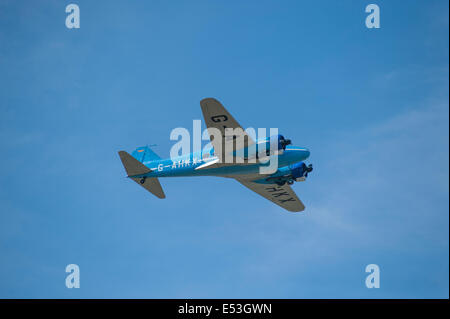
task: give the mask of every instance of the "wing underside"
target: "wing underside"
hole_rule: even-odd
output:
[[[290,212],[298,212],[303,211],[305,207],[301,200],[297,196],[290,186],[286,184],[282,186],[275,184],[268,184],[258,183],[248,180],[240,179],[236,178],[236,180],[246,187]]]

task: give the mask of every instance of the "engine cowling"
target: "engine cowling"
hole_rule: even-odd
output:
[[[274,149],[283,150],[285,150],[287,145],[289,145],[291,144],[291,140],[287,139],[285,139],[283,135],[275,135],[270,137],[271,145],[272,146],[273,144]]]
[[[274,151],[277,153],[281,153],[285,150],[287,145],[291,144],[291,141],[289,139],[285,139],[284,136],[280,135],[274,135],[265,139],[258,141],[256,147],[257,147],[257,151],[258,157],[261,157],[273,155]]]
[[[304,162],[300,162],[292,165],[290,167],[292,179],[296,181],[301,181],[305,179],[307,177],[308,173],[312,171],[313,169],[311,164],[307,166]]]
[[[285,149],[287,145],[291,144],[291,141],[289,139],[285,139],[282,135],[274,135],[263,139],[257,140],[255,144],[253,144],[248,147],[237,150],[234,155],[242,157],[245,159],[252,159],[256,158],[259,159],[267,157],[273,155],[282,154]]]

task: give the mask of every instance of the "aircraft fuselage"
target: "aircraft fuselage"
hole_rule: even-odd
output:
[[[207,168],[195,169],[213,159],[213,150],[212,148],[202,152],[196,152],[183,156],[178,157],[171,159],[163,159],[155,161],[142,162],[152,171],[140,177],[169,177],[192,176],[215,176],[230,177],[239,175],[258,174],[261,166],[266,164],[258,163],[242,165],[238,164],[233,164],[226,166],[215,168]],[[310,153],[308,149],[299,147],[287,146],[283,153],[278,155],[278,169],[275,173],[270,175],[264,174],[265,177],[274,177],[278,175],[283,174],[288,170],[290,165],[304,161],[309,157]]]

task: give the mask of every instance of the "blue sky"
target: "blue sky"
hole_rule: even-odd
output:
[[[381,10],[381,29],[367,29],[364,24],[367,1],[80,1],[81,29],[65,28],[65,7],[71,1],[0,1],[0,264],[0,298],[437,298],[449,297],[449,85],[448,1],[376,1]],[[199,101],[206,96],[218,98],[244,127],[276,127],[296,145],[309,147],[315,169],[306,183],[296,183],[293,187],[308,208],[303,214],[289,214],[232,180],[209,177],[161,179],[167,198],[160,201],[127,179],[116,151],[156,143],[155,152],[167,157],[174,142],[168,138],[173,127],[192,127],[192,119],[202,119]],[[365,288],[365,266],[372,263],[381,266],[381,288]],[[66,264],[79,264],[81,272],[81,289],[65,288]]]

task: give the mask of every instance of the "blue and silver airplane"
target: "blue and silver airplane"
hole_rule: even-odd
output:
[[[212,147],[174,158],[162,159],[147,146],[137,148],[131,155],[124,151],[118,152],[128,177],[159,198],[166,198],[158,177],[205,176],[216,176],[233,178],[251,190],[289,211],[294,212],[304,211],[305,207],[290,186],[296,181],[304,181],[312,169],[312,165],[306,165],[303,161],[309,157],[310,153],[307,148],[290,146],[291,141],[280,135],[254,141],[224,107],[220,102],[213,98],[205,98],[200,103],[210,137],[219,132],[222,140],[211,138]],[[262,174],[260,168],[269,164],[267,160],[274,156],[278,156],[278,166],[272,174]],[[234,129],[242,136],[228,136],[225,129]],[[235,138],[243,138],[245,144],[238,145]],[[225,149],[233,161],[226,160]],[[236,160],[240,156],[240,161]]]

